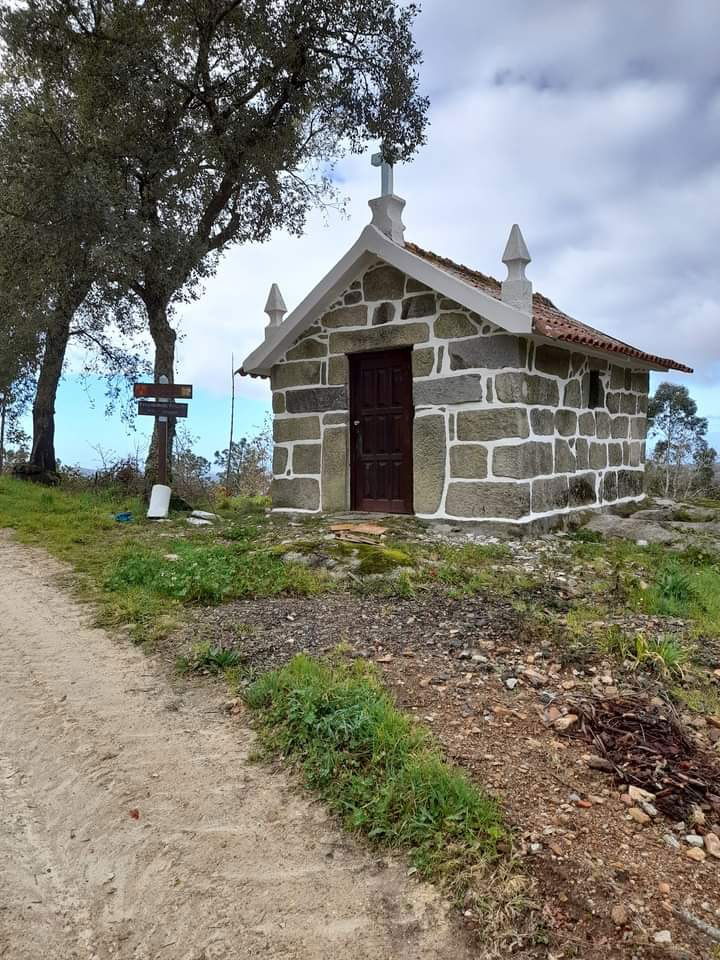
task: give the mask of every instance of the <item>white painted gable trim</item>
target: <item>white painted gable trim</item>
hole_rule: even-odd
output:
[[[513,334],[528,334],[532,332],[532,320],[530,316],[496,299],[457,277],[432,264],[389,239],[374,226],[367,225],[355,243],[330,271],[280,325],[267,327],[264,342],[245,359],[241,369],[247,374],[267,376],[274,364],[278,362],[295,341],[314,321],[320,317],[343,290],[376,258],[380,258],[412,278],[446,297],[479,314],[497,326]]]

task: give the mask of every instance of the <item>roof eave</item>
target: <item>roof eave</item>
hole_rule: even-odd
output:
[[[246,358],[239,370],[243,375],[268,376],[272,367],[306,328],[323,313],[345,286],[377,256],[416,280],[448,298],[481,315],[491,322],[511,333],[528,334],[532,332],[532,318],[423,259],[388,238],[372,225],[367,225],[356,242],[329,272],[279,326],[266,328],[264,342]]]

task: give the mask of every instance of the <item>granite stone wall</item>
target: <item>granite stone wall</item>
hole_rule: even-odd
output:
[[[310,511],[349,510],[348,353],[411,346],[414,406],[414,508],[420,517],[522,521],[638,498],[643,493],[648,373],[542,341],[534,336],[513,336],[382,262],[368,268],[293,345],[272,371],[275,451],[272,494],[274,508]],[[600,407],[589,408],[591,370],[600,372]]]

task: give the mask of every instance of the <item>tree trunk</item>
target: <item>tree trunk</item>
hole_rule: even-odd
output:
[[[6,418],[7,396],[3,395],[0,405],[0,474],[2,474],[4,466],[5,450],[5,430]]]
[[[149,328],[155,347],[154,374],[156,383],[163,374],[170,383],[174,382],[174,367],[176,334],[168,319],[168,299],[164,292],[154,291],[146,294],[144,300],[148,316]],[[154,427],[145,467],[145,485],[148,492],[157,481],[159,448],[157,422]],[[170,419],[167,426],[168,482],[171,480],[170,472],[172,460],[172,452],[175,433],[175,419]]]
[[[70,312],[56,310],[46,332],[44,351],[37,382],[36,396],[33,405],[33,441],[29,463],[33,473],[40,476],[56,473],[57,465],[54,443],[55,427],[55,403],[70,332],[70,323],[74,310]]]
[[[73,317],[85,299],[91,284],[84,278],[71,282],[51,314],[45,334],[45,344],[38,377],[35,399],[33,405],[33,440],[30,459],[25,472],[28,476],[50,480],[56,472],[57,464],[54,444],[55,426],[55,404],[58,386],[60,381]]]

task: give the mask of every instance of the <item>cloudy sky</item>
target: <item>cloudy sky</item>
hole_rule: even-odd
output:
[[[431,99],[429,140],[412,164],[397,167],[394,190],[406,199],[406,239],[499,277],[505,276],[500,258],[511,223],[520,223],[534,261],[527,272],[535,287],[570,314],[653,353],[675,358],[696,368],[694,377],[672,377],[688,384],[710,424],[712,441],[720,449],[720,62],[717,55],[720,3],[712,0],[425,0],[415,31],[424,54],[423,87]],[[336,174],[348,199],[347,220],[334,213],[312,217],[302,240],[278,235],[270,243],[230,250],[199,301],[183,311],[178,378],[197,386],[188,426],[206,456],[226,441],[232,352],[237,365],[260,341],[266,319],[262,311],[270,282],[278,283],[291,310],[346,250],[369,219],[367,200],[379,192],[379,172],[370,165],[369,153],[340,163]],[[58,406],[58,453],[62,460],[91,466],[97,461],[88,438],[120,453],[139,442],[118,419],[105,420],[100,402],[93,411],[72,377],[63,386]],[[242,432],[260,422],[270,403],[266,382],[242,379],[237,384],[237,415]]]

